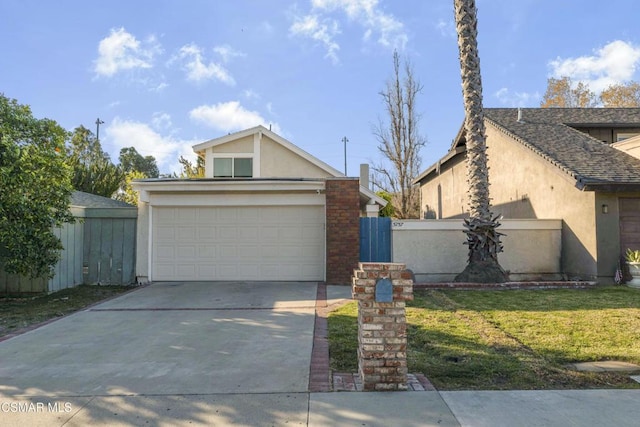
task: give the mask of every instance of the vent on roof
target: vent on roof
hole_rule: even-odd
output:
[[[522,122],[523,121],[522,118],[522,109],[519,107],[517,110],[517,120],[518,122]]]

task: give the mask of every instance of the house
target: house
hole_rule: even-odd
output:
[[[262,280],[325,281],[329,283],[348,283],[359,256],[359,216],[374,216],[387,203],[367,188],[360,185],[358,178],[349,178],[265,127],[258,126],[195,145],[193,149],[204,161],[206,177],[198,179],[147,179],[134,182],[134,187],[139,193],[137,271],[138,281],[171,281]]]
[[[486,108],[485,113],[486,137],[492,211],[506,218],[562,219],[561,269],[566,277],[611,283],[619,261],[626,248],[640,248],[640,160],[634,152],[640,141],[640,108],[522,108]],[[459,218],[467,215],[465,133],[461,128],[447,154],[421,174],[414,182],[420,186],[422,214],[425,218]],[[527,256],[536,257],[536,247],[531,247]]]

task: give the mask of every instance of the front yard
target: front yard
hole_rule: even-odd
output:
[[[617,360],[640,364],[640,291],[623,287],[604,287],[586,290],[448,291],[416,291],[415,300],[407,305],[408,330],[408,371],[424,373],[439,390],[480,389],[535,389],[640,388],[640,384],[630,379],[628,373],[595,373],[579,372],[566,368],[569,363],[609,360]],[[352,302],[328,314],[331,369],[338,372],[357,372],[357,303]]]

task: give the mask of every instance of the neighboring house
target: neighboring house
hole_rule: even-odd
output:
[[[291,280],[300,281],[326,281],[330,283],[349,283],[352,272],[358,262],[359,216],[376,216],[386,202],[368,189],[360,186],[358,178],[349,178],[263,126],[258,126],[195,145],[193,149],[205,162],[205,177],[200,179],[148,179],[134,182],[133,187],[140,193],[138,239],[137,273],[139,281]]]
[[[612,282],[621,254],[628,248],[640,249],[640,161],[631,150],[628,154],[619,150],[634,149],[640,142],[640,109],[636,108],[526,108],[520,109],[486,108],[485,115],[491,203],[493,212],[508,218],[563,219],[561,265],[566,277]],[[461,128],[448,154],[414,180],[420,185],[422,214],[424,218],[456,218],[467,216],[467,199],[465,135]],[[536,257],[536,247],[532,247],[523,256]]]

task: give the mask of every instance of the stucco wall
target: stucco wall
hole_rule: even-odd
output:
[[[451,160],[447,165],[442,167],[439,174],[435,174],[432,180],[428,182],[420,188],[421,196],[421,218],[425,218],[425,214],[429,210],[438,219],[460,217],[466,216],[468,209],[467,203],[466,166],[464,153]]]
[[[210,148],[213,153],[253,153],[254,150],[253,135],[252,135]]]
[[[524,219],[528,218],[549,219],[563,218],[564,222],[562,232],[562,271],[570,278],[593,280],[598,276],[598,254],[596,224],[596,196],[594,192],[579,191],[570,177],[527,148],[512,140],[507,136],[488,124],[487,129],[487,149],[492,210],[496,214],[502,214],[505,219]],[[465,199],[466,212],[466,186],[465,162],[460,160],[451,167],[441,169],[440,175],[422,188],[422,205],[434,203],[436,212],[442,211],[442,218],[460,217],[461,201]],[[441,186],[442,195],[438,197],[438,185]],[[438,198],[443,202],[438,207]]]
[[[595,193],[577,190],[573,179],[522,145],[512,142],[509,137],[491,126],[487,126],[487,139],[491,185],[490,190],[494,212],[508,218],[532,218],[549,219],[562,218],[564,222],[562,233],[562,270],[568,277],[592,280],[597,277],[597,242],[595,218]]]
[[[392,220],[392,261],[404,263],[415,273],[417,282],[429,282],[450,281],[466,267],[468,247],[463,244],[465,240],[463,223],[459,220]],[[507,235],[503,238],[504,252],[499,255],[499,262],[504,269],[509,271],[511,280],[558,280],[562,278],[561,269],[561,220],[503,220],[499,230]]]
[[[268,177],[293,178],[323,178],[331,176],[327,172],[309,162],[295,153],[278,144],[267,137],[263,135],[261,147],[261,177]]]

